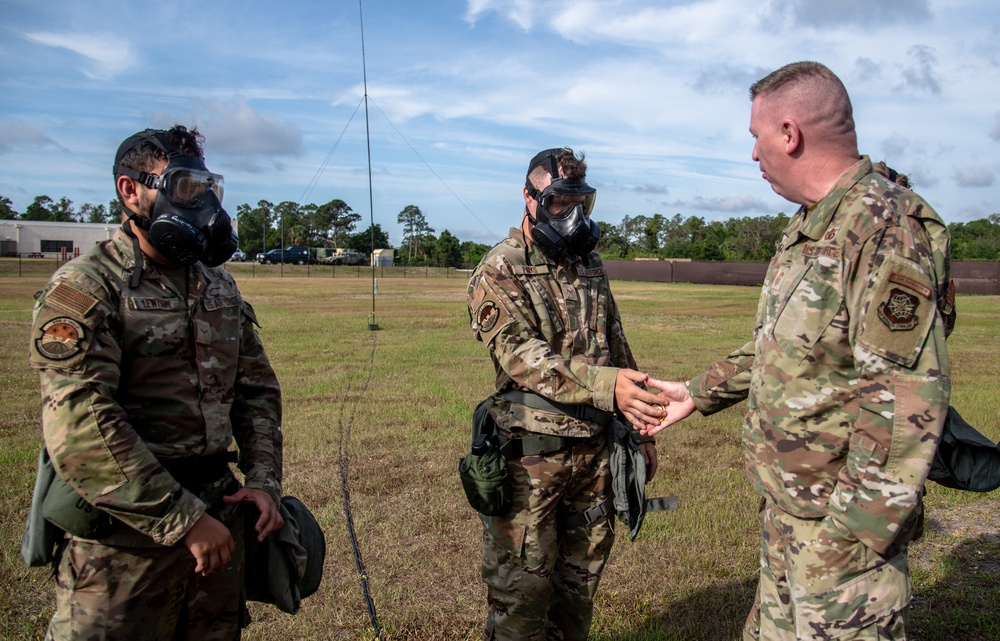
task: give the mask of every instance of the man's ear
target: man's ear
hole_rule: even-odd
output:
[[[795,154],[799,149],[802,143],[802,136],[801,131],[797,124],[794,120],[786,119],[781,122],[781,132],[785,148],[785,153],[789,155]]]
[[[125,207],[134,212],[138,211],[139,205],[139,183],[127,176],[119,175],[116,180],[116,186]]]

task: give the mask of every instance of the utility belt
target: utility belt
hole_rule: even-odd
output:
[[[531,408],[558,413],[604,426],[611,455],[613,490],[602,502],[583,511],[560,519],[560,528],[567,529],[590,525],[614,513],[628,526],[632,540],[637,536],[646,512],[677,509],[677,497],[645,498],[644,485],[646,480],[643,457],[628,428],[615,418],[614,414],[589,406],[558,403],[533,393],[510,389],[500,395],[507,400]],[[490,516],[501,515],[510,508],[510,482],[506,469],[506,460],[549,454],[569,449],[590,439],[529,433],[511,437],[500,434],[488,410],[491,397],[480,403],[474,412],[472,430],[473,442],[472,451],[459,462],[459,473],[469,502],[480,513]]]
[[[525,456],[539,456],[569,449],[588,440],[588,437],[563,437],[529,432],[510,437],[496,432],[497,445],[506,459],[519,459]],[[561,414],[588,422],[596,423],[606,428],[614,419],[614,414],[590,406],[565,404],[552,401],[534,393],[517,390],[509,390],[500,394],[505,400],[532,408]]]

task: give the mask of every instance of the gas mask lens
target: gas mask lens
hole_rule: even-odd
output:
[[[223,199],[224,187],[224,180],[223,176],[206,171],[187,168],[167,169],[159,179],[156,186],[175,205],[188,208],[197,207],[210,189],[214,193],[221,204]]]
[[[596,193],[592,193],[581,195],[571,195],[554,193],[552,194],[543,195],[542,201],[542,205],[545,209],[546,214],[551,218],[563,218],[567,216],[579,205],[584,216],[589,216],[590,212],[592,211]]]

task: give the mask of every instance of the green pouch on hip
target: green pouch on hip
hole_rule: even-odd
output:
[[[45,519],[59,528],[75,536],[85,539],[98,539],[109,533],[114,524],[113,518],[105,512],[93,506],[78,494],[59,476],[55,474],[42,505],[42,514]]]
[[[511,491],[505,458],[500,451],[492,447],[488,438],[484,438],[473,445],[473,450],[459,461],[459,473],[466,496],[471,506],[485,516],[495,516],[505,513],[511,506]]]

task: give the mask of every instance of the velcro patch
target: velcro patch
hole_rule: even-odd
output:
[[[482,303],[476,311],[476,321],[480,332],[484,333],[488,333],[495,327],[500,315],[497,305],[492,301],[489,300]]]
[[[866,349],[886,359],[909,368],[915,363],[936,315],[935,304],[930,279],[918,263],[897,255],[890,255],[886,260],[873,287],[867,313],[858,342]]]
[[[148,298],[130,297],[127,302],[129,308],[134,310],[143,311],[161,310],[170,311],[179,309],[182,305],[182,301],[174,299],[162,298]]]
[[[81,352],[81,346],[86,336],[84,327],[75,320],[67,317],[59,317],[49,321],[40,327],[34,342],[37,352],[45,358],[59,361],[68,359]]]
[[[577,262],[576,269],[578,276],[587,278],[603,276],[607,273],[603,265],[595,268],[586,268],[581,264]]]
[[[839,259],[840,255],[840,248],[832,245],[827,245],[807,244],[803,249],[803,256],[808,257],[826,256],[835,260]]]
[[[892,288],[889,293],[888,299],[878,304],[877,313],[880,320],[892,331],[906,331],[911,330],[916,326],[919,319],[915,313],[920,303],[916,296],[897,288]]]
[[[84,316],[97,304],[97,299],[79,290],[64,282],[60,282],[46,295],[46,303],[52,304],[78,316]]]
[[[548,265],[530,265],[513,264],[510,267],[513,274],[522,275],[529,275],[548,274],[550,271]]]
[[[889,281],[906,287],[924,297],[929,299],[932,293],[932,289],[928,286],[914,279],[898,273],[892,272],[889,277]]]
[[[203,305],[206,311],[214,311],[219,309],[238,306],[239,302],[239,297],[235,295],[232,296],[209,298],[204,299]]]

